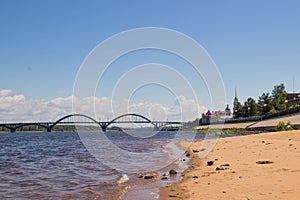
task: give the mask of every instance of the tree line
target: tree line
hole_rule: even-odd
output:
[[[233,110],[234,118],[248,117],[255,116],[260,116],[262,115],[275,113],[287,109],[286,104],[286,99],[287,93],[284,85],[285,84],[275,85],[271,93],[264,93],[260,96],[259,97],[257,102],[251,97],[250,97],[242,104],[238,101]]]

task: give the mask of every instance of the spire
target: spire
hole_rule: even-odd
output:
[[[238,99],[237,92],[237,88],[235,86],[235,99]]]
[[[235,95],[233,105],[233,117],[237,116],[236,115],[236,114],[238,107],[239,102],[237,94],[237,89],[235,86]]]

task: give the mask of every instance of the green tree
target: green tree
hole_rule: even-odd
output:
[[[254,116],[258,115],[258,106],[256,102],[253,98],[249,97],[245,103],[244,104],[244,110],[245,116],[243,117],[247,117]]]
[[[259,98],[257,103],[258,107],[258,109],[259,115],[263,115],[269,113],[269,112],[271,109],[271,98],[269,94],[270,93],[263,93]]]
[[[245,111],[242,104],[239,102],[237,102],[235,109],[233,112],[234,112],[234,118],[238,118],[246,116],[245,115]]]
[[[277,111],[282,111],[286,109],[286,98],[287,92],[286,92],[284,84],[282,84],[274,86],[274,88],[272,92],[271,101],[271,108],[276,110]]]

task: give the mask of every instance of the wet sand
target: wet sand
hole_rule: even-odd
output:
[[[197,200],[204,199],[291,199],[299,199],[300,189],[300,131],[287,131],[283,132],[266,133],[254,135],[241,136],[229,138],[222,138],[218,140],[216,145],[210,153],[205,158],[200,158],[198,153],[193,153],[192,149],[202,149],[202,141],[194,142],[189,149],[191,159],[189,163],[189,167],[182,175],[182,180],[160,189],[160,200],[173,199],[193,199]],[[212,165],[208,166],[208,161],[213,161]],[[218,166],[222,170],[215,170]]]
[[[129,180],[135,184],[131,184],[131,186],[121,197],[122,200],[141,200],[139,199],[148,200],[154,200],[159,198],[159,192],[161,187],[174,183],[180,180],[181,175],[187,168],[188,167],[187,162],[188,159],[184,156],[183,157],[185,158],[180,158],[175,162],[163,168],[158,171],[140,174],[136,176],[139,178],[137,178]],[[171,169],[175,169],[178,173],[177,175],[170,175],[169,172]],[[144,178],[145,175],[153,175],[153,178],[146,180]],[[162,179],[162,177],[166,178],[167,179]]]

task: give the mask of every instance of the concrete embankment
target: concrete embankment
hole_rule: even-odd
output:
[[[300,129],[300,112],[299,114],[295,114],[282,117],[275,118],[261,121],[255,122],[232,123],[218,124],[213,124],[209,125],[209,127],[214,128],[228,129],[233,128],[243,128],[251,130],[271,131],[274,131],[278,122],[283,121],[285,124],[289,122],[294,125],[295,130],[296,129]],[[196,129],[208,128],[208,125],[203,125],[201,126],[197,126]]]

